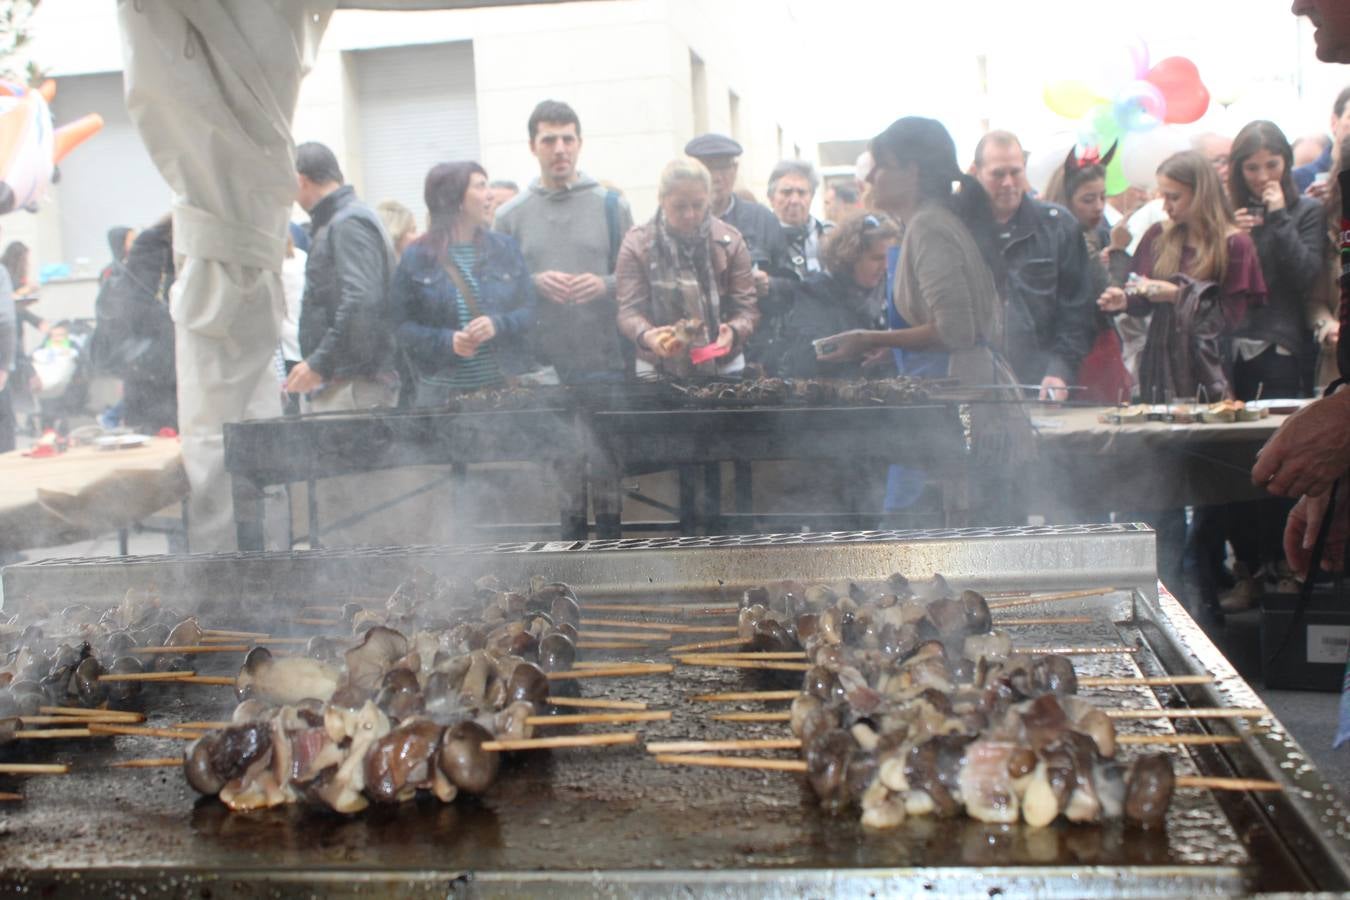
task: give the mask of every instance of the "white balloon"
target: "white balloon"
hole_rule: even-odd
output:
[[[1031,187],[1039,194],[1044,194],[1048,184],[1055,171],[1063,166],[1070,149],[1075,146],[1077,138],[1073,132],[1063,132],[1038,143],[1033,147],[1027,147],[1028,157],[1026,169],[1026,176]]]
[[[1121,150],[1122,170],[1131,185],[1152,191],[1156,184],[1156,170],[1166,159],[1176,153],[1191,149],[1190,142],[1185,133],[1173,126],[1164,126],[1145,132],[1138,132],[1127,135],[1122,142]]]

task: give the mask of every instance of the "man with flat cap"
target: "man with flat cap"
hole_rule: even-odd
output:
[[[791,269],[787,262],[787,246],[775,214],[765,206],[738,198],[734,192],[738,174],[739,158],[743,152],[742,146],[732,138],[717,133],[707,133],[694,138],[685,145],[685,154],[701,161],[710,170],[712,181],[712,211],[714,215],[740,232],[747,243],[755,269],[754,274],[757,296],[762,300],[769,292],[771,276]]]

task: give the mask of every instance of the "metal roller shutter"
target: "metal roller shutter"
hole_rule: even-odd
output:
[[[480,157],[472,41],[358,51],[354,52],[363,177],[361,196],[372,205],[391,198],[402,202],[424,223],[423,182],[428,169],[439,161],[476,160]]]

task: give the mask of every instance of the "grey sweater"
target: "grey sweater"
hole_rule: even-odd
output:
[[[589,273],[603,276],[607,288],[604,297],[589,303],[561,305],[540,296],[537,334],[539,355],[557,369],[560,379],[566,383],[603,373],[620,373],[624,370],[616,323],[617,306],[611,261],[618,248],[611,243],[611,231],[605,211],[607,190],[592,178],[580,173],[577,181],[565,189],[547,189],[536,179],[525,191],[496,211],[495,229],[516,239],[532,275],[552,270],[575,274]],[[619,197],[616,208],[618,242],[634,224],[628,204]]]

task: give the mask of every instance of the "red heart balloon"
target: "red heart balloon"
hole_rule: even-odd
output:
[[[1200,77],[1198,69],[1192,61],[1183,57],[1170,57],[1161,61],[1150,70],[1144,79],[1159,89],[1166,101],[1166,122],[1180,124],[1194,122],[1202,116],[1209,106],[1210,96]]]

